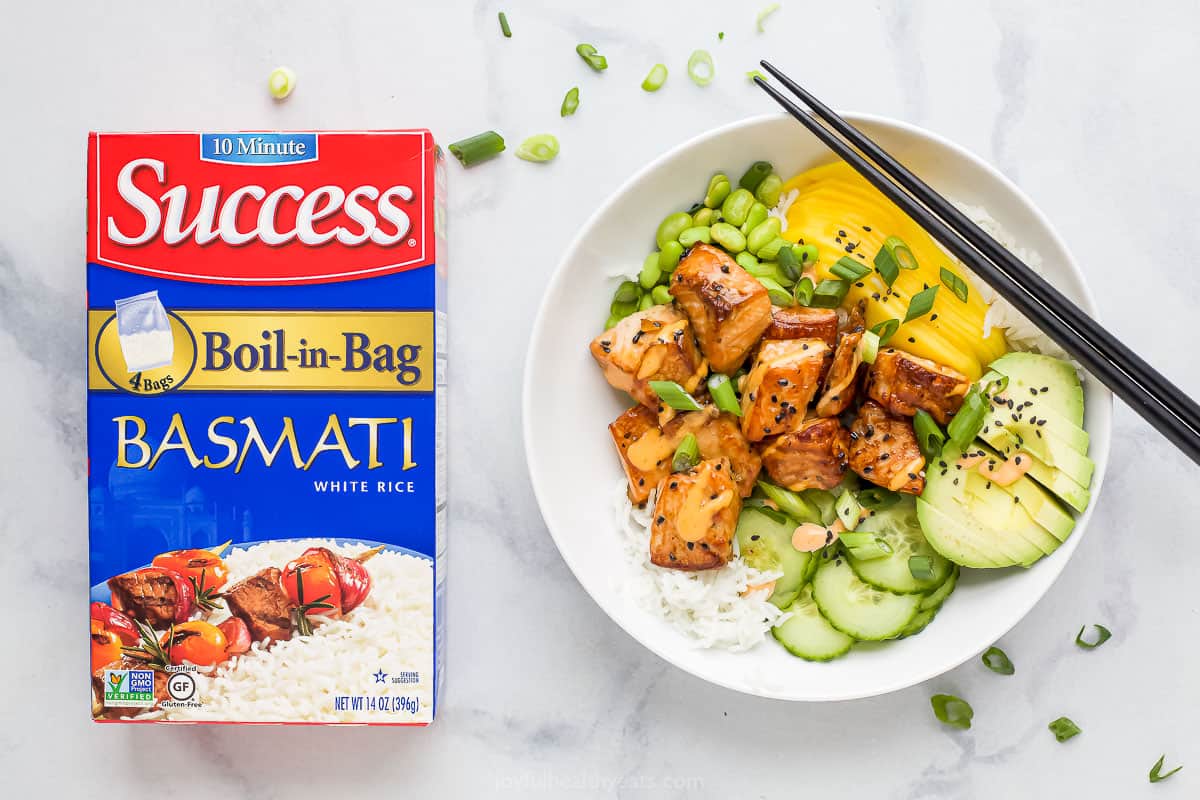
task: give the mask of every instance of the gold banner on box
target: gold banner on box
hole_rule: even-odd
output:
[[[119,332],[114,311],[88,310],[89,363],[88,382],[89,389],[123,391],[142,396],[175,391],[347,391],[426,392],[434,389],[433,351],[434,319],[431,311],[229,311],[191,310],[167,311],[170,331]],[[128,363],[154,365],[132,372]]]

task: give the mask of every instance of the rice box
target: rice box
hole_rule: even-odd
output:
[[[426,725],[433,719],[443,675],[446,523],[446,273],[444,223],[445,175],[441,152],[428,131],[92,133],[88,147],[87,298],[87,417],[90,549],[91,716],[98,721]]]

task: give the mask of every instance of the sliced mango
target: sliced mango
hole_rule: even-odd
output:
[[[875,271],[850,289],[848,302],[868,298],[866,317],[870,327],[890,318],[903,320],[912,296],[927,287],[941,285],[941,267],[945,267],[967,281],[961,270],[921,227],[842,161],[801,172],[786,183],[783,191],[797,190],[799,194],[787,212],[786,240],[816,245],[820,252],[817,270],[818,278],[833,277],[829,270],[840,258],[848,256],[870,267],[887,236],[898,236],[908,245],[920,267],[916,270],[902,270],[891,291]],[[937,292],[932,312],[901,326],[890,342],[897,347],[955,369],[976,381],[987,365],[1008,350],[1002,332],[995,329],[985,338],[982,324],[988,306],[971,290],[965,304],[945,285]]]

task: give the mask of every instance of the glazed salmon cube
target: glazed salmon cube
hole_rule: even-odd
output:
[[[813,338],[820,339],[832,348],[836,346],[838,335],[838,317],[836,309],[812,308],[797,305],[785,308],[772,307],[772,320],[762,337],[766,339],[798,339]]]
[[[732,542],[741,508],[741,499],[726,459],[703,460],[692,470],[668,475],[660,484],[652,522],[649,548],[652,563],[661,567],[691,571],[710,569],[722,566],[732,558]]]
[[[790,340],[763,340],[752,368],[742,383],[742,433],[749,441],[756,442],[770,436],[782,434],[800,427],[806,416],[807,408],[817,390],[829,347],[820,339],[794,339]]]
[[[738,368],[771,322],[771,303],[766,289],[722,250],[708,245],[697,244],[685,256],[672,275],[671,292],[693,325],[700,349],[714,372],[729,374]]]
[[[731,472],[742,497],[749,496],[761,468],[761,460],[742,434],[736,417],[708,405],[701,411],[681,413],[660,430],[654,412],[640,405],[627,410],[610,425],[609,429],[627,477],[629,498],[636,506],[646,502],[651,492],[670,471],[674,451],[689,432],[696,436],[700,455],[702,459],[724,458],[729,461]]]
[[[656,412],[660,422],[667,422],[676,412],[664,404],[649,385],[651,381],[675,381],[692,393],[707,373],[707,365],[696,345],[690,323],[686,317],[672,305],[659,305],[630,315],[592,341],[590,351],[603,370],[607,382],[616,389],[627,392],[637,401]]]
[[[849,450],[849,465],[856,473],[868,481],[893,491],[918,495],[923,491],[925,483],[924,472],[925,460],[920,451],[911,420],[906,417],[892,415],[876,402],[869,400],[861,406],[851,427]]]
[[[813,418],[806,421],[799,429],[770,440],[762,450],[763,467],[775,483],[794,491],[809,489],[831,489],[840,483],[848,468],[849,433],[836,418]]]
[[[951,416],[958,411],[970,387],[970,379],[953,369],[894,348],[888,348],[879,352],[868,374],[867,394],[890,412],[897,415],[914,416],[918,409],[924,410],[945,426]]]

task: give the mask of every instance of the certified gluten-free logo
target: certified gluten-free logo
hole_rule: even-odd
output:
[[[196,682],[193,676],[185,672],[178,672],[171,674],[167,684],[167,691],[172,700],[182,703],[192,700],[196,694]]]

